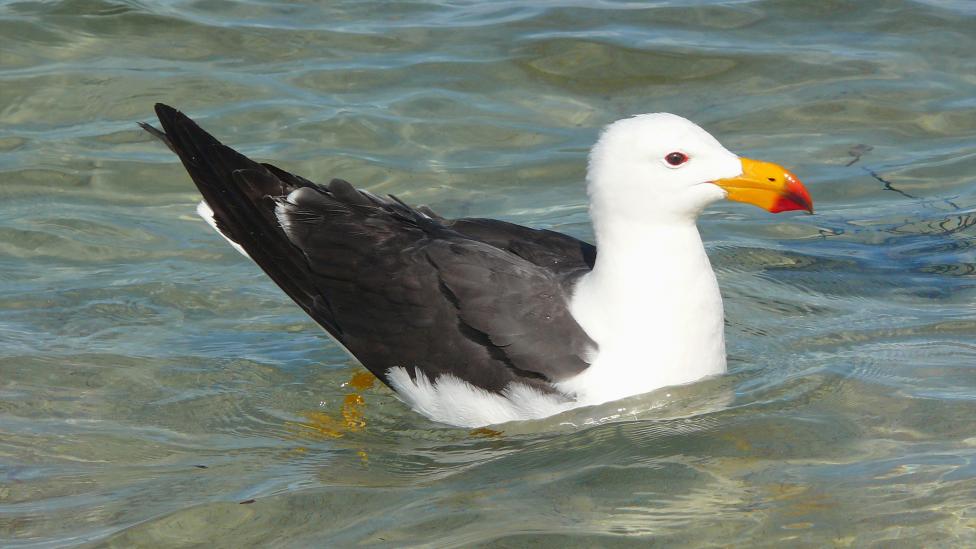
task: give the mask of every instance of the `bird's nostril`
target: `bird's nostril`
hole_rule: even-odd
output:
[[[767,177],[768,181],[773,182],[777,181],[776,180],[774,177]]]

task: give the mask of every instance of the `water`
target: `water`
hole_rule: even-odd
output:
[[[290,2],[60,0],[0,2],[0,545],[7,547],[114,546],[516,546],[964,547],[976,544],[976,266],[976,3],[965,0],[605,2]],[[155,100],[177,105],[241,151],[320,181],[338,176],[450,215],[493,216],[591,238],[582,187],[585,153],[601,125],[631,113],[667,110],[696,119],[734,151],[791,166],[815,197],[818,215],[778,215],[737,204],[716,204],[700,222],[725,295],[731,372],[723,378],[542,421],[477,432],[435,425],[407,409],[385,389],[352,377],[360,370],[264,276],[195,218],[196,191],[172,155],[134,125],[151,118]]]

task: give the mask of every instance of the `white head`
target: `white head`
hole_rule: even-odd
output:
[[[668,113],[653,113],[620,120],[606,127],[590,154],[588,174],[588,192],[591,202],[591,215],[596,222],[605,216],[631,223],[662,223],[693,222],[708,204],[723,198],[753,203],[774,212],[795,209],[812,210],[812,204],[806,191],[791,173],[779,166],[738,157],[725,148],[707,132],[687,119]]]

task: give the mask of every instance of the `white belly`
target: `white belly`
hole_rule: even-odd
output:
[[[420,372],[415,379],[411,379],[405,368],[397,367],[389,369],[388,378],[399,397],[416,411],[433,420],[461,427],[479,427],[512,421],[544,418],[583,405],[578,402],[552,394],[547,394],[517,382],[511,383],[501,394],[491,393],[451,375],[441,375],[433,382]]]

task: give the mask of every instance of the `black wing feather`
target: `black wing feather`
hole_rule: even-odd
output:
[[[463,218],[455,220],[445,220],[446,226],[471,238],[484,242],[518,256],[536,265],[543,267],[571,280],[580,275],[590,271],[595,263],[596,247],[590,244],[567,235],[549,230],[531,228],[499,220],[482,218]]]
[[[331,334],[342,342],[341,331],[315,287],[304,259],[300,254],[288,249],[290,245],[275,216],[271,197],[285,195],[297,188],[295,184],[284,183],[263,166],[223,145],[182,113],[166,105],[156,104],[156,112],[172,150],[177,153],[192,179],[214,213],[214,217],[221,232],[244,248],[248,254],[290,297]]]
[[[239,245],[289,296],[384,382],[389,368],[403,366],[414,376],[418,369],[433,379],[448,373],[489,391],[500,391],[516,380],[553,392],[551,383],[573,376],[587,367],[586,358],[595,345],[567,311],[568,293],[575,277],[590,267],[596,249],[571,237],[491,220],[443,220],[427,208],[414,209],[396,198],[381,199],[337,178],[324,187],[269,164],[259,164],[225,146],[177,110],[159,103],[155,109],[165,132],[148,130],[176,152],[213,212],[219,230]]]

